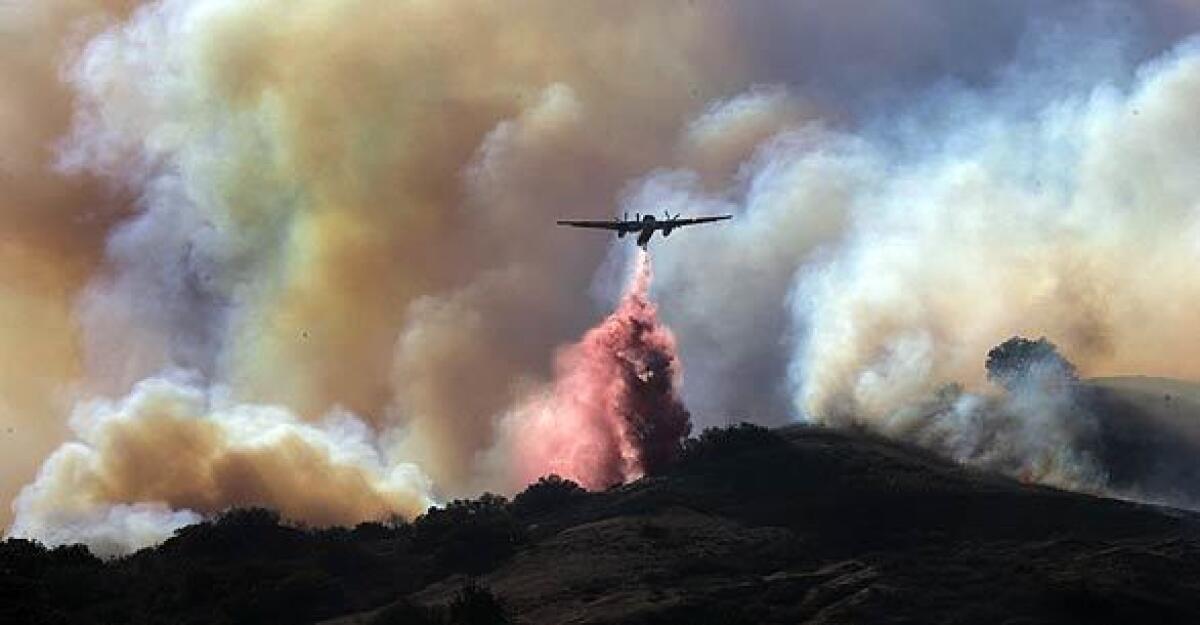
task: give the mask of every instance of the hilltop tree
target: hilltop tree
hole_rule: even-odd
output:
[[[1077,370],[1074,365],[1060,354],[1056,346],[1045,337],[1034,340],[1014,336],[989,351],[987,356],[986,369],[989,380],[1009,390],[1013,390],[1034,381],[1072,384],[1078,380]]]

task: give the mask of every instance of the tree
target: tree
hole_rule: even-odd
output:
[[[574,481],[553,474],[539,478],[535,483],[531,484],[522,492],[516,495],[512,504],[514,513],[523,517],[528,517],[546,514],[587,498],[587,491]]]
[[[511,514],[507,500],[502,496],[486,493],[476,500],[457,500],[449,502],[444,508],[431,508],[412,522],[413,541],[418,549],[435,554],[436,565],[442,573],[455,572],[479,574],[492,568],[515,552],[516,546],[526,539],[524,528]]]
[[[1074,365],[1061,355],[1054,344],[1043,336],[1036,341],[1015,336],[988,351],[986,368],[989,380],[1004,387],[1010,391],[1033,382],[1041,384],[1073,384],[1078,380],[1077,371]]]
[[[704,430],[699,437],[686,439],[683,444],[683,451],[681,456],[682,464],[687,465],[728,459],[749,450],[760,449],[778,442],[780,437],[768,428],[754,424],[743,422],[723,428],[713,427]]]

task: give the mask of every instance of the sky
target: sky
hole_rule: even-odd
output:
[[[692,431],[732,422],[859,424],[1031,479],[1088,490],[1105,488],[1105,475],[1079,442],[1093,424],[1061,399],[1036,392],[999,396],[982,369],[987,350],[1012,335],[1050,338],[1085,376],[1142,374],[1196,380],[1200,287],[1193,277],[1200,254],[1200,119],[1193,115],[1200,98],[1200,6],[1186,0],[1027,0],[550,2],[284,0],[2,0],[0,9],[0,247],[0,519],[11,533],[118,553],[161,540],[177,527],[233,505],[271,505],[296,520],[322,525],[417,513],[430,504],[487,490],[511,494],[543,466],[530,466],[528,436],[548,436],[545,410],[571,411],[581,370],[621,377],[633,364],[567,366],[597,343],[592,329],[652,318],[653,345],[671,358],[664,405],[685,405]],[[555,219],[662,213],[731,213],[733,221],[679,232],[651,243],[645,309],[624,318],[642,261],[628,241],[553,227]],[[605,344],[610,357],[632,338]]]

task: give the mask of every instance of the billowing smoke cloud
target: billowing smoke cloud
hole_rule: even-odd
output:
[[[526,483],[552,472],[594,489],[605,488],[664,469],[674,459],[691,427],[690,416],[676,392],[682,378],[673,335],[657,318],[656,309],[649,298],[652,273],[649,253],[639,251],[631,279],[617,309],[575,343],[562,349],[556,357],[556,377],[549,388],[537,392],[511,415],[513,456],[520,483]]]
[[[72,396],[118,396],[172,368],[195,372],[199,388],[220,388],[234,406],[278,405],[306,423],[338,409],[360,414],[389,456],[418,462],[445,496],[470,492],[486,481],[477,459],[495,445],[497,419],[513,404],[524,381],[549,375],[555,346],[579,334],[594,314],[583,293],[604,248],[599,239],[581,247],[565,239],[527,236],[531,223],[542,227],[563,211],[607,212],[625,181],[668,156],[680,111],[702,105],[702,93],[736,81],[738,58],[726,55],[658,77],[662,67],[638,62],[699,53],[727,28],[719,7],[684,15],[656,9],[630,23],[623,9],[600,3],[571,10],[550,1],[529,6],[515,31],[504,10],[476,3],[315,2],[300,12],[289,2],[243,4],[208,0],[169,0],[146,5],[80,39],[59,60],[76,99],[71,130],[61,129],[46,145],[64,176],[102,180],[133,199],[135,213],[94,227],[103,265],[59,302],[80,340],[68,361],[79,370]],[[598,27],[589,45],[562,25],[579,18]],[[596,57],[631,70],[614,74],[594,64]],[[239,503],[224,489],[209,508]],[[22,506],[17,527],[40,527]],[[71,398],[38,414],[65,412]],[[325,522],[307,510],[297,520]],[[646,101],[612,97],[638,92]]]
[[[84,542],[104,554],[119,553],[166,539],[174,529],[233,505],[266,505],[277,509],[286,517],[326,525],[414,515],[431,504],[428,479],[415,466],[390,459],[376,445],[370,428],[350,413],[333,413],[315,423],[304,423],[281,407],[231,403],[227,397],[183,381],[163,378],[139,382],[128,396],[118,401],[99,400],[79,405],[69,422],[77,440],[62,446],[44,462],[37,478],[16,500],[17,519],[11,534],[36,538],[53,543]]]
[[[937,450],[954,459],[1005,473],[1022,479],[1093,492],[1104,492],[1109,481],[1108,467],[1101,458],[1105,445],[1105,434],[1095,414],[1090,390],[1063,368],[1063,361],[1043,353],[1021,364],[1020,374],[1003,380],[1004,392],[967,392],[958,384],[944,385],[926,401],[900,408],[891,417],[888,432]]]
[[[81,537],[112,550],[150,542],[195,515],[241,503],[271,503],[301,521],[340,522],[496,486],[496,465],[518,467],[504,421],[559,376],[554,353],[584,333],[611,298],[586,296],[609,242],[583,233],[548,233],[556,216],[608,217],[618,211],[735,212],[733,223],[678,233],[655,250],[659,315],[675,332],[689,378],[679,391],[700,426],[728,420],[858,422],[1019,474],[1076,485],[1094,473],[1082,454],[1062,453],[1089,431],[1056,407],[1038,414],[985,388],[980,361],[988,348],[1011,335],[1050,336],[1086,374],[1135,373],[1198,377],[1188,340],[1198,294],[1190,278],[1196,255],[1194,102],[1197,53],[1187,46],[1163,54],[1200,23],[1200,13],[1186,2],[982,1],[726,3],[527,2],[518,7],[481,2],[163,0],[149,3],[49,0],[0,4],[0,82],[16,87],[0,91],[0,410],[5,498],[62,442],[18,504],[15,530],[56,541]],[[196,490],[190,477],[217,471],[208,459],[170,474],[179,486],[126,483],[108,474],[104,433],[141,431],[158,420],[124,416],[97,430],[77,423],[99,404],[122,416],[150,391],[200,397],[184,431],[215,429],[212,457],[241,457],[247,440],[232,433],[268,414],[303,435],[316,465],[353,467],[366,485],[341,499],[301,505],[284,493],[293,483],[277,472],[279,492],[256,488],[250,475]],[[74,457],[104,484],[51,488]],[[291,445],[255,446],[263,466],[293,466]],[[335,436],[325,426],[329,415],[357,415],[354,437]],[[924,411],[952,381],[964,384],[963,402]],[[391,470],[412,465],[431,480],[394,481]]]
[[[705,190],[698,176],[687,170],[655,175],[645,183],[634,205],[700,206],[741,211],[733,232],[699,234],[663,250],[663,315],[683,335],[720,335],[721,319],[765,320],[787,329],[772,336],[791,347],[787,365],[795,414],[821,423],[859,423],[928,444],[957,458],[1004,469],[1019,476],[1081,487],[1100,488],[1107,472],[1096,464],[1096,417],[1069,397],[1025,388],[1000,398],[983,380],[983,354],[1010,335],[1051,336],[1088,375],[1147,374],[1196,379],[1195,345],[1186,339],[1195,323],[1200,292],[1188,273],[1199,259],[1196,166],[1196,123],[1186,111],[1197,101],[1200,54],[1188,44],[1129,75],[1110,73],[1123,57],[1117,46],[1041,35],[1028,52],[1032,60],[1013,62],[1002,80],[984,90],[945,85],[855,133],[812,122],[779,132],[742,165],[739,184],[717,193]],[[737,273],[761,276],[765,266],[788,276],[764,276],[791,292],[784,322],[750,294],[719,299],[748,286],[713,287],[735,281]],[[967,386],[950,401],[937,392],[956,381]],[[1045,63],[1072,52],[1068,71]],[[703,256],[708,269],[699,281],[690,266]],[[741,309],[710,318],[705,314],[713,305]]]
[[[980,355],[1010,333],[1052,336],[1086,374],[1138,373],[1197,378],[1194,348],[1184,337],[1197,320],[1198,285],[1185,276],[1198,255],[1196,199],[1200,190],[1185,171],[1195,165],[1194,122],[1185,111],[1198,93],[1200,58],[1190,46],[1149,65],[1131,86],[1104,85],[1081,94],[1031,95],[1035,82],[999,86],[994,107],[973,113],[970,93],[939,105],[965,116],[954,131],[918,128],[921,137],[938,137],[939,147],[923,153],[867,150],[887,161],[901,155],[912,160],[900,166],[893,161],[865,175],[866,181],[850,210],[854,224],[829,259],[803,270],[793,303],[806,333],[793,362],[799,410],[820,419],[855,418],[875,423],[887,431],[904,425],[897,415],[948,380],[977,385],[981,378]]]

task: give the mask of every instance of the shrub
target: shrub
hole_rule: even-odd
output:
[[[783,440],[768,428],[748,423],[741,423],[727,428],[709,428],[703,431],[698,438],[688,439],[684,442],[681,464],[685,466],[695,466],[702,463],[725,460],[746,451],[776,444]]]
[[[502,599],[493,594],[490,590],[472,581],[463,587],[448,607],[448,624],[453,625],[510,625],[513,621],[512,614]]]
[[[46,549],[41,543],[31,540],[16,538],[10,538],[0,543],[0,569],[6,576],[13,575],[32,576],[40,573],[42,569],[48,562],[48,553]]]
[[[523,491],[515,496],[512,506],[515,515],[527,517],[543,515],[578,502],[587,496],[587,491],[573,481],[553,474],[539,478],[535,483],[531,484]]]
[[[413,543],[418,549],[435,553],[438,569],[442,572],[461,572],[475,574],[489,570],[514,552],[517,545],[524,541],[525,535],[523,528],[510,513],[507,500],[503,497],[488,493],[476,500],[458,500],[450,502],[443,508],[432,508],[413,522]]]
[[[215,525],[220,528],[232,527],[243,528],[271,528],[279,526],[281,518],[277,511],[261,507],[251,507],[249,508],[231,508],[221,513],[216,520]]]
[[[230,508],[211,521],[205,521],[178,529],[161,547],[166,552],[173,552],[181,556],[205,558],[221,558],[232,557],[240,559],[263,556],[284,557],[304,541],[305,531],[282,523],[279,513],[273,510],[257,508]]]

